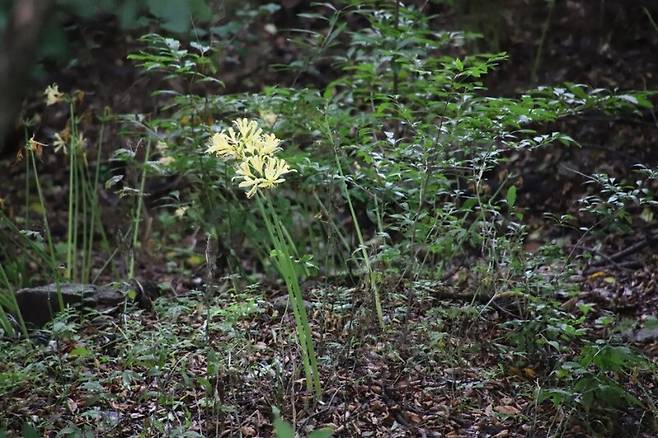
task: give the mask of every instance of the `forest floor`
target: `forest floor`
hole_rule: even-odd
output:
[[[649,409],[639,405],[622,411],[582,412],[575,406],[557,406],[538,399],[537,392],[548,380],[554,364],[534,360],[532,351],[520,358],[516,348],[524,339],[511,339],[505,325],[517,322],[515,300],[507,296],[485,301],[489,309],[482,313],[481,298],[468,293],[481,278],[472,278],[467,268],[456,266],[439,283],[414,282],[414,300],[395,282],[384,288],[387,328],[379,333],[366,290],[348,278],[330,278],[304,285],[318,351],[324,396],[315,404],[304,396],[304,382],[291,312],[279,285],[264,280],[240,293],[224,287],[209,304],[199,290],[204,280],[203,242],[195,234],[171,236],[155,231],[152,238],[164,240],[147,248],[138,260],[140,284],[155,284],[162,297],[127,303],[104,314],[58,320],[52,329],[58,342],[46,339],[42,349],[0,340],[0,424],[16,435],[26,421],[38,426],[40,436],[79,436],[82,432],[112,436],[270,436],[273,405],[304,433],[329,425],[337,436],[484,436],[590,436],[605,432],[613,436],[655,436],[658,426]],[[624,178],[635,163],[658,164],[658,122],[651,113],[634,120],[593,114],[587,123],[566,120],[558,128],[579,140],[583,148],[554,148],[515,155],[502,171],[519,174],[519,203],[531,224],[525,250],[535,253],[548,242],[568,245],[579,268],[565,286],[581,290],[576,297],[564,298],[560,311],[576,313],[587,307],[581,326],[592,339],[607,334],[602,318],[611,314],[628,322],[621,335],[652,361],[658,356],[658,332],[642,322],[658,315],[658,242],[640,224],[631,231],[607,236],[584,236],[556,225],[547,215],[579,214],[576,200],[589,190],[582,175],[604,170]],[[564,2],[555,13],[546,38],[536,84],[570,82],[625,89],[658,89],[658,34],[638,12],[635,16],[617,2]],[[88,93],[81,118],[91,139],[96,129],[84,114],[100,114],[106,106],[116,113],[157,111],[158,100],[150,95],[158,86],[140,75],[125,58],[138,44],[109,28],[90,23],[75,28],[82,42],[75,50],[79,63],[53,73],[47,82]],[[510,52],[510,60],[486,81],[490,94],[511,95],[533,85],[532,68],[545,15],[533,8],[505,12],[496,26],[482,30],[485,35],[499,35],[498,47]],[[286,79],[266,67],[295,57],[285,40],[263,32],[245,39],[249,48],[234,65],[225,64],[227,92],[257,88],[263,83],[286,83]],[[63,233],[65,213],[61,156],[46,155],[43,162],[47,204],[53,205],[53,234]],[[21,206],[23,165],[7,160],[0,162],[0,174],[10,176],[1,196],[11,205]],[[656,407],[658,391],[655,375],[624,376],[625,389]],[[40,91],[35,91],[26,111],[39,114],[45,135],[63,129],[68,115],[40,107]],[[564,267],[556,263],[541,267],[548,281]],[[110,129],[108,144],[119,140],[118,127]],[[108,222],[123,220],[122,212],[108,212]],[[458,17],[446,16],[446,26],[459,26]],[[576,360],[567,350],[558,360]],[[18,207],[10,215],[24,214]]]

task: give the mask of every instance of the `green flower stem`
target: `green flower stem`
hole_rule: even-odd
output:
[[[380,329],[383,331],[385,327],[383,316],[383,311],[376,276],[372,268],[366,246],[353,205],[347,185],[345,181],[345,177],[339,157],[336,143],[327,120],[325,118],[325,130],[334,150],[334,155],[336,164],[340,177],[340,182],[341,190],[347,202],[354,225],[359,243],[359,247],[366,270],[368,273],[368,277],[370,288],[372,289],[377,317]]]
[[[36,159],[32,150],[28,150],[26,159],[30,160],[32,164],[32,169],[35,179],[38,197],[40,202],[42,214],[43,224],[44,227],[51,259],[51,265],[56,283],[56,291],[59,309],[63,311],[65,307],[61,290],[61,285],[60,274],[57,266],[56,257],[54,246],[47,216],[45,201],[36,165]]]
[[[99,212],[100,206],[98,202],[98,191],[100,180],[100,166],[102,143],[103,144],[105,123],[102,123],[100,129],[99,137],[96,154],[96,166],[93,184],[90,195],[91,203],[91,214],[87,239],[86,256],[85,266],[83,272],[83,283],[88,282],[91,275],[92,263],[92,254],[94,238],[94,232],[96,223],[100,217]],[[102,223],[98,222],[101,229],[102,229]]]
[[[316,353],[308,317],[304,303],[303,296],[299,281],[298,268],[292,257],[295,250],[289,235],[268,198],[257,192],[256,197],[258,207],[265,224],[274,249],[272,255],[276,268],[282,276],[286,284],[296,324],[298,341],[302,352],[302,360],[306,378],[307,391],[316,399],[321,396],[321,386]]]
[[[14,291],[5,270],[0,263],[0,284],[4,284],[4,286],[7,290],[7,300],[5,303],[4,296],[0,306],[0,319],[2,319],[4,327],[9,330],[9,334],[13,336],[13,328],[6,314],[5,315],[3,304],[5,304],[15,314],[18,321],[21,332],[24,338],[28,340],[28,333],[26,325],[16,299]]]
[[[143,206],[143,201],[146,181],[147,167],[151,149],[151,141],[150,138],[147,142],[141,178],[140,187],[137,200],[137,204],[135,209],[133,223],[133,234],[129,268],[128,279],[133,281],[135,270],[135,250],[137,246],[139,233],[139,226],[141,219],[141,213]]]
[[[74,130],[75,122],[74,106],[71,100],[70,107],[70,123],[72,128],[70,133],[71,135],[69,143],[69,175],[68,212],[67,235],[66,278],[70,281],[73,277],[73,267],[75,255],[74,240],[74,236],[77,230],[74,230],[75,222],[74,214],[75,206],[76,182],[76,151],[74,148],[75,134]]]
[[[31,164],[27,150],[26,149],[24,158],[25,170],[25,186],[24,223],[23,228],[26,230],[30,229],[30,217],[31,189],[30,182]],[[23,285],[26,280],[26,274],[28,271],[28,258],[24,256],[21,257],[22,263],[20,278],[20,285]],[[25,129],[25,145],[29,145],[29,139],[27,127]]]

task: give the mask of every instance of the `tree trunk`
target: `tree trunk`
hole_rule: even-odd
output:
[[[17,119],[29,77],[30,69],[34,62],[38,45],[41,30],[53,5],[53,0],[15,0],[0,50],[0,155],[7,151],[8,140],[15,132]]]

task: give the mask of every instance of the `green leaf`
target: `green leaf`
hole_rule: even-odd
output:
[[[206,0],[190,0],[189,3],[192,16],[198,21],[206,22],[212,20],[212,10],[209,6]]]
[[[22,428],[22,434],[23,438],[39,438],[40,436],[38,432],[33,426],[28,423],[24,423],[23,427]]]
[[[121,29],[135,29],[139,23],[137,19],[138,17],[139,8],[136,0],[125,0],[123,4],[119,8],[118,14],[117,14]]]
[[[332,436],[332,430],[329,428],[321,428],[323,429],[319,429],[312,432],[308,435],[308,438],[328,438]]]
[[[133,288],[131,288],[131,289],[127,291],[127,297],[132,301],[133,301],[137,298],[138,294],[136,290]]]
[[[546,400],[550,400],[555,406],[559,406],[570,400],[576,396],[572,392],[557,388],[550,388],[545,390],[541,390],[538,399],[540,403]]]
[[[124,175],[115,175],[107,180],[105,183],[105,189],[109,189],[115,185],[119,182],[124,178]]]
[[[512,208],[515,204],[517,197],[517,191],[516,187],[513,185],[508,188],[506,195],[506,200],[509,207]]]
[[[75,357],[84,358],[89,357],[92,355],[91,351],[87,349],[88,348],[82,346],[78,346],[71,350],[70,355],[70,356]]]
[[[654,329],[658,328],[658,318],[648,318],[644,323],[644,328],[649,329]]]
[[[279,438],[295,438],[295,433],[293,428],[291,424],[277,416],[274,421],[273,426],[274,424],[274,429],[275,435]]]
[[[277,12],[281,9],[281,5],[274,3],[268,3],[259,7],[259,12],[263,12],[269,14],[273,14]]]
[[[190,7],[189,2],[177,0],[148,0],[147,2],[150,12],[155,16],[162,21],[162,27],[167,30],[177,33],[184,33],[189,29],[190,23]]]

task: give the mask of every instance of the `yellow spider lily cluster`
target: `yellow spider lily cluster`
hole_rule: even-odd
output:
[[[236,160],[236,178],[240,180],[239,187],[245,189],[247,197],[251,198],[260,189],[270,189],[285,181],[283,176],[293,171],[285,160],[275,156],[280,149],[280,141],[274,134],[265,134],[256,121],[244,119],[233,120],[233,126],[222,132],[214,134],[208,142],[207,152],[215,155],[226,160]]]
[[[57,84],[53,83],[53,84],[47,87],[43,93],[46,99],[46,105],[49,106],[55,104],[59,102],[64,99],[64,93],[60,92]]]

